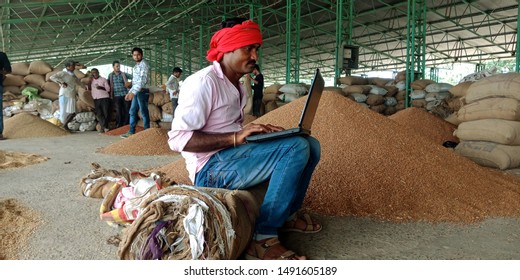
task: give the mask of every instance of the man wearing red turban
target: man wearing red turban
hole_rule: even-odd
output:
[[[320,145],[316,138],[297,136],[256,143],[246,143],[245,137],[253,134],[264,133],[282,130],[283,128],[269,124],[250,124],[242,126],[247,99],[244,86],[239,82],[243,76],[252,72],[258,59],[258,50],[263,43],[259,25],[249,20],[235,18],[222,22],[222,29],[216,32],[211,40],[207,58],[212,64],[185,79],[179,95],[178,105],[172,123],[168,142],[171,149],[180,152],[185,159],[190,178],[194,185],[235,190],[247,189],[268,181],[269,183],[255,226],[255,235],[246,252],[246,259],[306,259],[281,245],[278,236],[278,231],[293,231],[305,233],[313,233],[321,230],[322,226],[307,214],[299,213],[313,172],[320,159]]]

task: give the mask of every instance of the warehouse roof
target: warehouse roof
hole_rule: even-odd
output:
[[[285,81],[287,52],[291,52],[291,65],[296,65],[299,60],[299,79],[309,78],[316,67],[321,68],[325,75],[333,76],[335,67],[336,19],[339,14],[337,1],[289,1],[255,0],[246,1],[212,0],[199,1],[187,0],[170,1],[160,0],[52,0],[4,0],[0,8],[1,34],[0,48],[7,52],[12,63],[44,60],[57,67],[72,58],[87,65],[109,64],[116,59],[131,65],[130,51],[135,45],[143,48],[147,57],[158,72],[170,73],[173,66],[182,66],[188,74],[206,66],[205,55],[210,37],[219,27],[220,22],[227,17],[251,17],[261,23],[264,39],[262,58],[263,71],[273,80]],[[517,0],[430,0],[426,2],[426,65],[431,66],[454,62],[469,62],[476,63],[496,59],[510,59],[515,57],[518,10]],[[373,70],[401,70],[405,68],[407,39],[407,1],[387,0],[354,1],[352,24],[352,45],[359,46],[360,56],[358,73]],[[343,38],[348,31],[348,0],[343,0]]]

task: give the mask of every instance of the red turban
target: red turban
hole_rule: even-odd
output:
[[[262,37],[259,25],[250,20],[248,20],[229,28],[224,28],[216,32],[211,39],[210,44],[210,48],[207,52],[207,60],[211,61],[220,61],[225,53],[233,51],[242,47],[254,44],[262,44]]]

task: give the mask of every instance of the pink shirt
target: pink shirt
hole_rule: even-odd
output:
[[[194,184],[195,175],[208,161],[212,155],[220,150],[201,153],[196,153],[183,151],[184,147],[191,138],[194,130],[206,133],[225,133],[238,131],[242,128],[242,124],[244,117],[243,110],[246,104],[247,96],[243,85],[240,86],[240,91],[233,85],[223,73],[219,62],[213,62],[213,64],[197,72],[185,79],[182,90],[179,95],[178,106],[176,109],[174,118],[172,122],[168,143],[172,150],[180,152],[186,161],[186,166],[191,180]]]
[[[106,79],[102,77],[98,77],[97,79],[92,78],[91,87],[91,92],[93,99],[109,98],[110,96],[110,87],[107,79]],[[107,90],[98,89],[96,88],[98,85],[103,87]]]

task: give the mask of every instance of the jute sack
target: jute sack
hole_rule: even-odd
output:
[[[515,121],[520,121],[520,100],[509,98],[497,97],[495,98],[490,98],[484,99],[462,106],[459,110],[457,114],[458,119],[462,122],[486,119],[499,119]]]
[[[152,104],[153,104],[160,107],[165,104],[172,101],[171,100],[169,94],[167,94],[163,92],[157,92],[153,93],[150,93],[150,97],[154,98],[153,99]]]
[[[477,141],[461,141],[454,149],[455,153],[463,156],[482,166],[500,169],[501,170],[516,168],[520,166],[520,146],[515,146],[503,145],[491,142]]]
[[[435,83],[433,80],[425,79],[422,79],[414,81],[411,84],[411,88],[415,90],[423,90],[429,85]]]
[[[395,96],[395,98],[399,101],[404,101],[406,97],[406,91],[402,90],[403,91],[398,91],[398,92]]]
[[[368,84],[368,80],[366,78],[355,76],[348,76],[346,77],[342,77],[338,78],[338,80],[340,84],[351,85],[366,85]]]
[[[392,97],[396,95],[398,93],[399,89],[397,87],[393,86],[384,86],[383,88],[387,90],[387,92],[385,96],[388,97]]]
[[[159,107],[154,104],[150,104],[152,103],[148,104],[149,116],[150,122],[156,122],[161,120],[162,116],[161,109],[160,111]],[[141,118],[142,120],[141,110],[139,110],[138,113],[139,118]]]
[[[81,100],[77,100],[76,105],[76,111],[77,113],[82,112],[86,112],[93,111],[94,109],[94,107],[92,107],[88,104],[85,102]]]
[[[5,86],[4,84],[4,93],[9,91],[10,92],[16,95],[20,95],[21,94],[21,90],[19,86]]]
[[[263,102],[265,103],[270,101],[274,101],[278,100],[278,94],[276,93],[270,93],[268,94],[264,93],[263,96]]]
[[[3,85],[6,86],[13,86],[20,87],[26,84],[26,83],[23,76],[10,74],[6,74],[4,77],[6,78],[3,81]]]
[[[380,105],[369,106],[370,109],[376,112],[381,114],[386,110],[386,106],[384,104],[380,104]]]
[[[463,82],[454,86],[449,89],[449,92],[453,94],[454,96],[461,97],[465,96],[467,92],[467,89],[475,82],[471,81],[465,81],[467,82]]]
[[[40,87],[41,87],[44,85],[45,81],[45,77],[44,75],[36,74],[30,74],[26,76],[25,75],[24,79],[27,83],[36,85]]]
[[[426,100],[424,99],[416,99],[411,101],[411,105],[414,107],[421,108],[425,108],[427,104]]]
[[[367,96],[367,100],[365,102],[369,105],[374,106],[383,104],[385,101],[384,97],[382,95],[372,94],[372,93]]]
[[[60,89],[60,87],[57,83],[50,81],[46,81],[42,86],[43,89],[49,91],[53,92],[57,92],[58,93]]]
[[[259,212],[261,202],[254,194],[247,191],[233,191],[222,189],[207,188],[184,185],[174,185],[165,188],[144,200],[140,206],[143,210],[130,226],[125,231],[118,250],[119,259],[167,259],[171,260],[182,259],[205,259],[209,260],[224,259],[236,259],[243,253],[252,237],[255,222]],[[186,232],[190,229],[184,225],[189,222],[198,232]],[[158,242],[159,229],[161,231],[160,236],[166,237],[162,242]]]
[[[53,75],[57,73],[63,71],[59,69],[56,69],[50,72],[45,74],[45,81],[51,81],[50,78]]]
[[[323,94],[331,93],[333,92],[338,93],[342,95],[344,95],[343,90],[342,92],[342,88],[338,87],[330,86],[326,86],[328,87],[324,87]]]
[[[467,93],[465,97],[466,102],[471,103],[483,99],[493,97],[503,97],[514,98],[520,100],[520,73],[507,73],[505,74],[498,74],[479,80],[475,82],[468,88]]]
[[[385,87],[389,82],[393,81],[393,79],[389,79],[376,77],[369,77],[368,79],[367,77],[368,84],[376,85],[380,87]]]
[[[365,94],[365,95],[369,93],[372,88],[370,86],[364,85],[351,85],[347,86],[346,85],[343,89],[342,87],[342,92],[343,92],[347,95],[354,93]]]
[[[169,114],[173,114],[173,105],[171,101],[161,106],[162,111]]]
[[[463,122],[459,124],[458,128],[453,134],[462,140],[473,141],[485,141],[508,145],[520,145],[520,122],[507,120],[493,119],[484,119],[482,120],[478,120]]]
[[[453,113],[446,117],[444,120],[450,123],[456,125],[454,126],[458,126],[461,122],[462,121],[459,121],[457,117],[457,113],[455,113],[457,112]]]
[[[272,111],[278,108],[278,103],[277,105],[276,101],[270,101],[266,103],[265,104],[265,113]]]
[[[95,108],[94,100],[92,96],[91,91],[85,89],[80,87],[77,88],[79,99],[80,100],[87,104],[89,108]]]
[[[461,107],[464,106],[463,98],[459,97],[453,97],[449,98],[445,101],[447,102],[449,107],[454,111],[456,111],[460,110]]]
[[[397,111],[397,110],[396,106],[386,106],[386,107],[383,113],[386,117],[387,116],[395,114]]]
[[[41,98],[49,99],[53,101],[57,100],[59,98],[59,94],[57,93],[45,90],[39,94]]]
[[[48,63],[40,60],[41,61],[32,61],[29,66],[29,72],[32,74],[38,74],[45,75],[53,70],[52,66]]]
[[[20,63],[13,63],[11,66],[12,69],[11,74],[25,76],[30,74],[29,67],[29,63],[22,62]]]
[[[279,92],[279,89],[283,86],[280,84],[272,84],[264,89],[263,94],[275,94]]]

